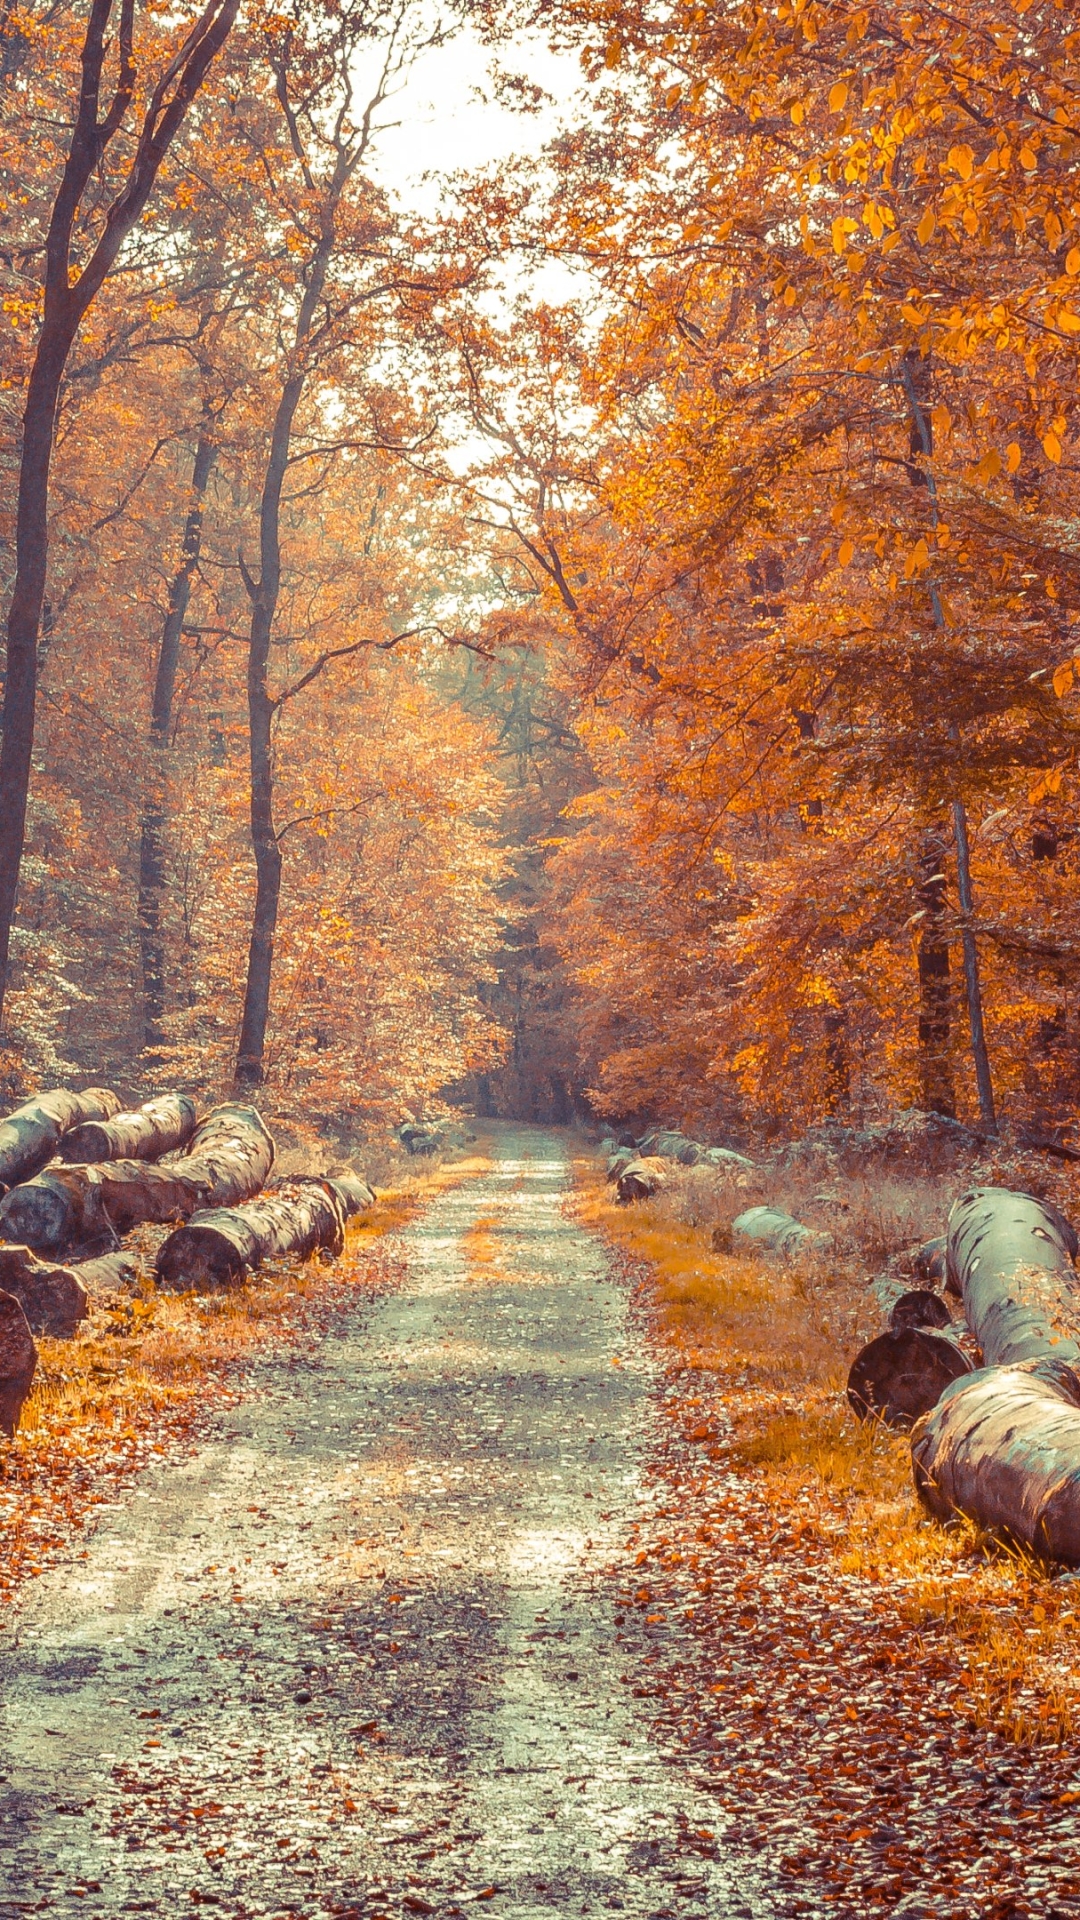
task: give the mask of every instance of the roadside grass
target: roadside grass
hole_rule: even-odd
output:
[[[297,1344],[320,1330],[332,1314],[364,1292],[373,1295],[394,1283],[394,1270],[384,1241],[409,1223],[426,1202],[490,1165],[480,1142],[470,1155],[396,1172],[395,1183],[379,1193],[374,1206],[348,1224],[345,1252],[336,1262],[283,1260],[266,1264],[242,1286],[216,1296],[158,1293],[148,1275],[164,1228],[145,1228],[128,1237],[144,1275],[136,1292],[107,1294],[93,1301],[91,1314],[73,1340],[38,1339],[39,1367],[14,1440],[0,1440],[0,1600],[11,1598],[25,1577],[36,1574],[97,1506],[111,1499],[129,1477],[184,1438],[201,1412],[239,1397],[243,1365],[273,1348]]]
[[[712,1386],[732,1420],[733,1437],[712,1453],[725,1466],[735,1463],[758,1475],[764,1496],[791,1524],[795,1535],[823,1542],[841,1574],[878,1585],[939,1655],[951,1650],[959,1666],[971,1718],[1022,1745],[1072,1740],[1080,1723],[1080,1593],[1029,1557],[993,1544],[964,1522],[944,1530],[924,1515],[913,1490],[909,1440],[875,1423],[856,1422],[844,1392],[848,1365],[859,1345],[882,1329],[882,1312],[867,1290],[867,1272],[913,1239],[927,1237],[934,1217],[926,1181],[913,1196],[895,1181],[887,1194],[847,1203],[830,1198],[844,1224],[838,1255],[788,1265],[764,1254],[727,1252],[731,1217],[766,1195],[744,1190],[729,1199],[700,1178],[681,1176],[653,1200],[619,1207],[594,1156],[575,1160],[575,1211],[580,1219],[645,1267],[651,1279],[646,1302],[657,1337],[676,1365],[702,1377],[687,1402],[696,1407]]]

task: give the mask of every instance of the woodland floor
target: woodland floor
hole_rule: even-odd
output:
[[[677,1920],[802,1915],[1080,1916],[1080,1745],[1021,1745],[973,1709],[951,1636],[927,1631],[881,1580],[846,1571],[822,1514],[737,1456],[748,1378],[739,1355],[704,1366],[669,1338],[652,1273],[602,1234],[601,1202],[572,1193],[568,1142],[550,1132],[502,1128],[492,1164],[433,1200],[390,1249],[384,1289],[344,1298],[306,1340],[247,1364],[241,1392],[116,1493],[74,1549],[23,1590],[6,1633],[0,1784],[0,1914],[179,1913],[204,1904],[228,1915],[365,1916],[484,1911],[522,1917],[609,1911]]]

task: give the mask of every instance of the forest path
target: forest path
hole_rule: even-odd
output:
[[[491,1171],[444,1195],[402,1237],[408,1273],[402,1290],[360,1310],[311,1352],[264,1363],[245,1398],[189,1460],[155,1469],[102,1520],[81,1554],[37,1583],[6,1645],[0,1772],[0,1914],[177,1913],[205,1904],[231,1915],[367,1916],[482,1911],[529,1917],[609,1911],[682,1920],[781,1914],[784,1902],[761,1892],[755,1869],[726,1855],[712,1800],[649,1743],[642,1629],[616,1622],[610,1582],[598,1576],[650,1499],[641,1461],[651,1433],[650,1364],[632,1351],[625,1290],[609,1278],[605,1251],[565,1214],[566,1144],[550,1132],[502,1128]]]

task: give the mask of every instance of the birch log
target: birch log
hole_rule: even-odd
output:
[[[121,1159],[155,1160],[163,1154],[180,1150],[191,1138],[196,1128],[197,1112],[195,1101],[185,1095],[166,1095],[148,1102],[136,1110],[118,1113],[110,1119],[88,1121],[72,1129],[60,1141],[57,1157],[66,1164],[92,1164]]]
[[[192,1134],[189,1154],[163,1166],[131,1159],[88,1166],[55,1166],[8,1193],[0,1204],[0,1237],[23,1244],[38,1252],[57,1253],[70,1246],[122,1234],[138,1222],[184,1219],[205,1206],[230,1206],[257,1193],[270,1173],[274,1156],[273,1141],[256,1109],[232,1103],[213,1108]]]
[[[71,1339],[88,1312],[88,1297],[86,1285],[71,1268],[40,1261],[26,1246],[0,1246],[0,1288],[19,1300],[32,1333],[60,1339]]]
[[[376,1196],[370,1185],[348,1167],[332,1167],[323,1178],[333,1189],[340,1203],[346,1221],[375,1204]]]
[[[120,1110],[120,1100],[109,1090],[92,1088],[80,1094],[59,1090],[48,1092],[26,1103],[0,1122],[0,1187],[8,1187],[37,1173],[53,1156],[66,1132],[84,1122],[107,1121]]]
[[[304,1257],[319,1249],[327,1249],[335,1256],[343,1251],[346,1214],[333,1182],[309,1180],[277,1189],[245,1205],[201,1211],[167,1237],[158,1253],[156,1267],[158,1281],[171,1291],[219,1292],[239,1283],[246,1272],[271,1257],[292,1254]]]
[[[983,1349],[985,1368],[950,1387],[912,1435],[915,1486],[930,1513],[945,1522],[962,1513],[984,1529],[1052,1560],[1080,1566],[1080,1342],[1080,1305],[1072,1286],[1077,1234],[1055,1209],[1033,1197],[1003,1189],[979,1188],[962,1195],[949,1215],[948,1269],[964,1300],[967,1320]]]

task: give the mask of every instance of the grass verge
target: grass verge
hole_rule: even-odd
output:
[[[710,1396],[722,1399],[735,1437],[712,1454],[725,1468],[733,1461],[758,1477],[762,1493],[796,1537],[824,1542],[841,1574],[876,1583],[910,1623],[940,1644],[944,1632],[960,1667],[970,1716],[1021,1744],[1070,1741],[1080,1718],[1080,1590],[1022,1555],[1010,1555],[963,1525],[944,1531],[924,1515],[912,1488],[909,1441],[878,1426],[860,1426],[848,1408],[844,1388],[848,1363],[860,1343],[882,1327],[880,1310],[867,1294],[865,1261],[850,1257],[790,1267],[760,1255],[724,1252],[707,1213],[695,1223],[670,1189],[651,1201],[618,1207],[594,1156],[581,1155],[575,1162],[576,1215],[647,1271],[647,1309],[657,1339],[675,1368],[696,1378],[686,1405],[699,1408]]]

